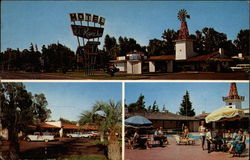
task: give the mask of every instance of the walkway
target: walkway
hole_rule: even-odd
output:
[[[206,150],[203,151],[200,144],[200,141],[196,141],[196,145],[177,145],[175,142],[174,138],[169,138],[169,140],[170,144],[163,148],[159,147],[155,147],[147,150],[145,149],[135,149],[133,150],[129,149],[125,149],[125,160],[248,160],[249,158],[249,153],[248,149],[245,149],[244,153],[239,157],[232,157],[232,154],[227,153],[223,152],[214,152],[210,153]],[[247,148],[249,148],[249,144],[247,144]]]

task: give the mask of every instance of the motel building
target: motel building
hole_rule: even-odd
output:
[[[206,116],[210,113],[208,113],[203,112],[203,113],[193,117],[178,115],[167,111],[163,112],[138,112],[129,113],[128,110],[125,110],[126,114],[125,118],[129,118],[129,117],[138,115],[143,116],[149,119],[153,124],[153,128],[156,128],[163,127],[163,129],[168,131],[168,133],[181,131],[182,129],[183,124],[188,126],[190,132],[198,132],[198,129],[200,125],[200,123],[203,119],[205,121]],[[238,93],[236,83],[231,83],[230,86],[229,92],[227,97],[222,97],[222,99],[225,103],[225,106],[244,110],[244,116],[239,120],[231,121],[219,122],[215,122],[207,124],[205,125],[208,127],[228,129],[237,129],[241,128],[249,131],[249,108],[242,108],[242,102],[244,101],[245,97],[243,96],[239,96]]]
[[[117,57],[116,60],[112,60],[111,63],[112,63],[123,72],[127,72],[127,74],[141,74],[144,72],[148,72],[152,73],[157,72],[163,72],[167,73],[185,71],[219,72],[228,71],[229,67],[237,64],[238,63],[249,63],[250,57],[248,56],[243,56],[240,52],[238,56],[230,57],[226,56],[223,48],[219,48],[219,50],[214,52],[202,55],[199,55],[193,51],[193,40],[189,37],[189,33],[188,28],[186,21],[183,22],[181,22],[181,27],[180,27],[178,39],[175,40],[175,55],[169,55],[153,56],[147,57],[141,52],[133,51],[135,52],[130,52],[125,56]]]
[[[32,134],[35,132],[48,132],[55,136],[56,137],[61,137],[59,138],[66,137],[66,134],[70,133],[79,132],[83,132],[81,133],[92,131],[98,131],[99,127],[98,127],[94,125],[87,125],[81,126],[72,124],[64,123],[61,121],[50,121],[46,122],[42,122],[36,125],[32,125],[28,126],[28,131],[27,129],[26,134]],[[8,140],[8,129],[4,128],[0,134],[5,140]],[[21,137],[25,135],[23,132],[19,132],[18,136]]]

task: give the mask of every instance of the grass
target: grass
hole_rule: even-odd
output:
[[[91,143],[95,145],[108,145],[108,141],[106,140],[105,139],[102,143],[100,140],[92,140]]]
[[[68,78],[84,79],[101,80],[99,79],[106,80],[128,80],[143,79],[147,79],[151,78],[149,76],[137,75],[116,75],[113,77],[111,77],[111,76],[107,74],[108,75],[102,74],[104,75],[86,75],[82,72],[69,72],[65,74],[61,73],[46,73],[47,75],[54,76],[59,76],[63,78],[63,77]]]
[[[98,155],[67,155],[69,156],[65,156],[57,159],[58,160],[106,160],[108,159],[104,156]]]

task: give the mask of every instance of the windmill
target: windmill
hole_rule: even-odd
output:
[[[180,21],[182,22],[186,22],[186,18],[188,18],[189,20],[190,16],[191,15],[188,15],[186,10],[185,9],[181,9],[178,13],[178,16],[177,16]]]
[[[188,15],[186,10],[185,9],[181,9],[178,13],[178,17],[177,15],[178,18],[181,22],[181,26],[179,31],[179,35],[178,39],[188,39],[189,37],[189,33],[186,21],[186,18],[190,18],[190,15]]]

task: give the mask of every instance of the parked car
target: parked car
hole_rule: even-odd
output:
[[[232,71],[244,71],[248,73],[250,72],[250,64],[238,64],[234,67],[230,67]]]
[[[92,135],[92,133],[88,133],[74,132],[75,133],[70,133],[66,134],[67,137],[74,138],[90,138]]]
[[[50,141],[54,141],[55,139],[54,140],[54,135],[50,134],[52,133],[46,132],[41,133],[39,132],[34,132],[34,134],[32,135],[27,135],[25,139],[27,140],[25,141],[43,141],[47,142]]]
[[[100,135],[100,133],[96,131],[92,131],[91,134],[92,132],[92,137],[96,137]]]

